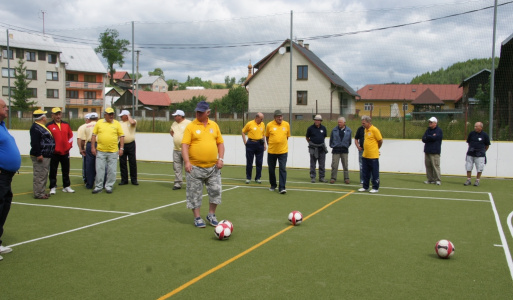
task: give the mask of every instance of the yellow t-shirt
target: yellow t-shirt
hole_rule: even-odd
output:
[[[218,150],[217,145],[224,143],[218,124],[208,119],[207,127],[196,119],[185,128],[182,144],[186,144],[190,145],[189,150],[189,160],[191,164],[199,167],[206,168],[214,166],[218,159]]]
[[[86,123],[82,125],[77,129],[77,138],[78,138],[85,141],[85,129],[87,124],[88,126],[88,123]],[[79,146],[80,148],[80,145]]]
[[[170,130],[173,131],[173,135],[174,149],[176,151],[181,151],[181,145],[185,129],[190,122],[191,124],[191,120],[185,119],[180,122],[181,123],[176,122],[176,121],[172,123]]]
[[[373,159],[379,158],[379,148],[378,141],[382,140],[383,139],[379,129],[372,125],[369,129],[365,129],[364,151],[362,155],[364,158]]]
[[[132,126],[129,121],[123,121],[121,122],[120,122],[124,135],[124,143],[130,143],[135,141],[136,125]]]
[[[112,124],[104,119],[98,121],[95,125],[93,129],[93,133],[96,137],[97,145],[97,150],[104,152],[110,152],[110,153],[118,151],[118,143],[119,137],[124,136],[124,134],[121,125],[117,120],[113,120]]]
[[[269,137],[268,144],[268,153],[273,154],[283,154],[288,152],[288,137],[290,137],[290,126],[288,122],[284,121],[280,124],[273,120],[267,124],[265,132],[265,136]]]
[[[257,124],[255,120],[252,120],[247,123],[242,130],[242,132],[246,134],[248,138],[254,140],[258,140],[262,139],[264,134],[265,126],[263,122],[260,122],[260,124]]]
[[[83,132],[79,133],[78,136],[81,139],[87,142],[91,142],[91,138],[93,133],[93,130],[97,122],[95,121],[93,121],[89,123],[83,125],[84,127],[84,128]]]

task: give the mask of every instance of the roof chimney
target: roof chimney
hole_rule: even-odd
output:
[[[303,47],[303,44],[304,40],[298,40],[298,42],[299,46]]]
[[[309,44],[304,44],[304,46],[308,51],[309,49]]]

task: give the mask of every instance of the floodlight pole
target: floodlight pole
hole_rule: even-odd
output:
[[[489,136],[490,140],[493,140],[493,119],[494,97],[494,92],[495,70],[495,49],[496,33],[496,29],[497,7],[497,0],[495,0],[494,7],[493,31],[492,54],[492,64],[491,77],[490,90],[490,94],[489,127]]]
[[[291,9],[290,26],[290,67],[289,74],[290,78],[289,89],[289,126],[292,127],[292,83],[293,81],[292,74],[293,64],[292,66],[293,61],[292,57],[293,51],[293,12]]]

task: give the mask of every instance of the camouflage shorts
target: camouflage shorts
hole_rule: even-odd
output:
[[[222,190],[221,179],[221,171],[215,166],[208,168],[204,168],[193,166],[191,172],[186,172],[186,187],[187,209],[194,209],[200,207],[202,203],[203,191],[203,184],[205,185],[209,196],[209,203],[217,204],[221,204],[221,194]]]

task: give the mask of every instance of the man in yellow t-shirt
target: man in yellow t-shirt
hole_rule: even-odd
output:
[[[95,194],[102,192],[104,185],[107,193],[112,193],[113,186],[116,180],[117,158],[123,154],[124,146],[124,134],[120,124],[117,120],[114,119],[114,110],[109,107],[104,111],[104,118],[96,123],[93,132],[91,140],[91,153],[96,156],[96,170],[95,187],[92,193]],[[106,181],[104,182],[105,171],[107,168]],[[118,151],[118,140],[120,147]]]
[[[361,119],[362,121],[362,125],[365,129],[364,133],[365,137],[364,150],[362,156],[363,187],[357,191],[362,192],[368,191],[371,178],[372,176],[372,189],[368,192],[373,193],[377,193],[379,190],[380,181],[379,176],[379,163],[380,149],[383,143],[383,139],[379,129],[372,125],[370,116],[363,115]]]
[[[176,121],[172,123],[170,130],[170,135],[172,136],[174,145],[173,154],[173,167],[175,175],[173,190],[181,189],[183,182],[183,175],[182,171],[184,162],[182,155],[182,145],[181,145],[185,129],[191,121],[185,118],[185,113],[181,110],[176,110],[176,112],[172,115]]]
[[[264,135],[265,126],[263,122],[264,116],[261,112],[256,114],[255,119],[250,121],[246,124],[242,130],[242,138],[246,148],[246,184],[250,184],[252,175],[253,160],[255,157],[256,171],[255,182],[261,184],[261,175],[263,159],[263,155],[267,147],[265,142]]]
[[[286,181],[287,175],[286,166],[288,154],[288,139],[290,136],[290,127],[289,123],[283,120],[283,113],[279,110],[274,111],[274,120],[267,124],[265,134],[268,146],[268,164],[270,187],[269,191],[275,191],[276,187],[278,186],[280,194],[286,194]],[[279,164],[279,186],[277,184],[275,170],[277,161]]]
[[[205,101],[202,101],[197,104],[195,111],[197,118],[186,127],[182,141],[182,156],[184,161],[187,181],[186,189],[187,207],[193,211],[195,226],[199,228],[206,227],[204,220],[200,217],[200,211],[202,200],[203,184],[205,184],[209,198],[209,212],[206,217],[211,226],[217,226],[218,222],[215,213],[217,205],[221,203],[221,169],[224,163],[224,142],[218,124],[208,118],[210,114],[209,104]]]
[[[122,110],[118,116],[121,117],[121,126],[124,133],[124,147],[123,154],[120,156],[119,161],[121,180],[119,185],[124,185],[128,184],[128,167],[130,167],[130,178],[132,185],[139,185],[137,178],[136,146],[135,137],[137,122],[136,120],[132,118],[130,112],[127,110]],[[127,167],[127,160],[129,165]]]

